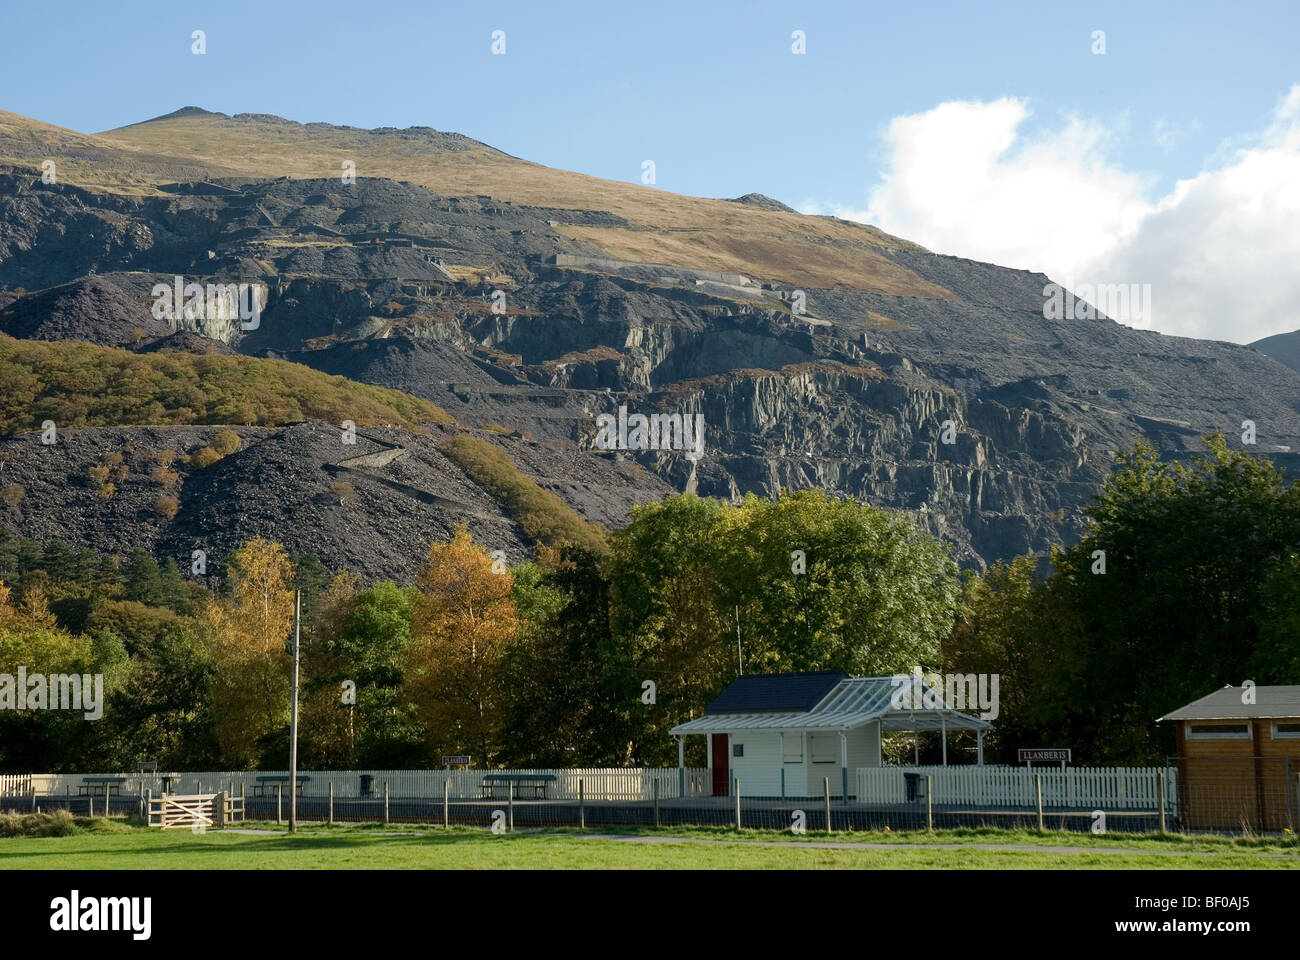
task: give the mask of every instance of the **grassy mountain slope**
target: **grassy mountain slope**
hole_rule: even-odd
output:
[[[163,117],[90,136],[0,112],[0,160],[39,168],[41,159],[68,155],[63,181],[83,187],[143,193],[165,181],[240,176],[264,178],[339,178],[344,160],[355,162],[357,177],[380,177],[420,184],[445,195],[486,195],[496,200],[552,208],[557,230],[617,258],[739,272],[761,281],[848,288],[897,295],[952,299],[954,295],[889,259],[888,251],[922,249],[872,227],[826,217],[812,217],[723,200],[689,197],[637,184],[606,180],[519,160],[469,138],[423,128],[371,131],[320,124],[301,124],[262,115],[227,116],[188,107]],[[603,227],[565,225],[565,210],[604,210],[624,220],[626,225]]]

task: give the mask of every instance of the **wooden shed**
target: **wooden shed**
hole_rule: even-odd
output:
[[[1179,781],[1178,790],[1181,823],[1186,827],[1212,829],[1296,830],[1300,820],[1300,686],[1226,686],[1158,719],[1176,724]]]

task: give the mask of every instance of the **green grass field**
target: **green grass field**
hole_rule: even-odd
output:
[[[1300,869],[1300,844],[1290,840],[1207,837],[1105,835],[1052,832],[976,830],[791,836],[787,833],[670,828],[658,831],[524,831],[498,836],[484,829],[395,825],[303,826],[295,836],[271,825],[252,825],[243,832],[163,831],[81,820],[71,836],[0,838],[0,870],[29,869],[849,869]]]

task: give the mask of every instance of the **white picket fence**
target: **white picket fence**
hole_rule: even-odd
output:
[[[857,769],[857,800],[862,803],[887,805],[906,803],[906,773],[930,778],[931,801],[936,805],[965,804],[992,807],[1035,807],[1035,775],[1041,776],[1044,807],[1092,807],[1104,809],[1128,809],[1155,810],[1157,806],[1157,782],[1162,776],[1165,781],[1167,809],[1174,809],[1176,804],[1176,767],[1027,767],[996,765],[964,765],[960,766],[891,766]]]
[[[657,781],[661,800],[680,797],[678,768],[498,769],[299,771],[299,776],[307,776],[301,796],[327,797],[332,782],[336,799],[360,798],[362,774],[371,777],[372,797],[382,799],[386,784],[391,799],[410,798],[442,799],[445,781],[450,781],[450,797],[454,799],[480,798],[484,774],[549,774],[557,778],[545,788],[547,799],[577,799],[581,780],[584,797],[590,800],[651,800],[654,795],[654,785]],[[218,771],[198,772],[39,774],[23,775],[23,789],[14,793],[29,794],[34,786],[36,794],[78,796],[85,776],[119,776],[127,778],[120,788],[122,796],[162,795],[166,776],[172,793],[212,794],[225,790],[236,796],[275,795],[275,788],[259,786],[258,777],[289,775],[287,770],[269,771]],[[710,795],[711,782],[707,768],[685,768],[686,797]],[[286,784],[282,795],[289,796]]]
[[[32,774],[2,774],[0,778],[0,797],[13,796],[25,796],[31,794],[32,784]]]

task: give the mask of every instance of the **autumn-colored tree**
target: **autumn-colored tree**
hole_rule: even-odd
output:
[[[430,744],[476,754],[484,766],[492,762],[504,712],[500,684],[502,660],[519,624],[512,592],[512,575],[482,547],[475,544],[465,527],[458,525],[450,542],[431,545],[426,565],[418,577],[411,643],[404,650],[402,661],[407,692],[427,730]]]
[[[40,629],[51,629],[55,627],[56,619],[50,610],[47,596],[43,587],[38,583],[30,583],[23,591],[19,612],[20,618],[29,626]]]
[[[215,669],[212,684],[218,739],[227,762],[241,768],[255,763],[258,740],[276,731],[287,720],[289,709],[289,659],[286,648],[294,616],[293,567],[281,544],[257,537],[232,553],[227,576],[228,596],[208,604],[207,619],[211,632],[211,660]]]

